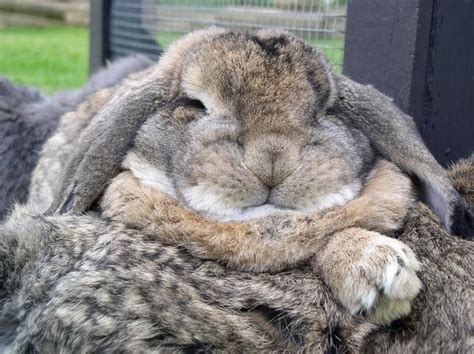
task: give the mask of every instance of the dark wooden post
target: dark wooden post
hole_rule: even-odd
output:
[[[103,66],[105,65],[106,60],[108,57],[108,33],[110,13],[109,14],[111,0],[90,0],[90,42],[89,65],[89,72],[93,73]]]
[[[386,94],[394,98],[394,102],[403,110],[414,117],[421,134],[432,152],[441,163],[446,164],[473,152],[474,144],[474,0],[353,0],[349,2],[345,46],[344,73],[358,82],[372,84]]]

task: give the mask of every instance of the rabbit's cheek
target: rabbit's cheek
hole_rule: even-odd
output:
[[[130,152],[126,157],[122,165],[123,168],[130,170],[135,177],[144,185],[152,187],[162,192],[174,197],[177,195],[171,179],[167,175],[164,171],[157,166],[147,162],[146,158],[135,152]]]
[[[218,216],[226,216],[236,214],[249,207],[264,204],[268,196],[268,190],[263,183],[246,168],[242,162],[242,154],[236,144],[229,142],[225,143],[214,144],[203,149],[188,159],[177,183],[179,191],[187,205],[196,211]]]
[[[316,152],[313,154],[305,154],[302,160],[301,167],[292,174],[281,184],[271,190],[269,198],[269,202],[280,207],[292,208],[307,212],[315,212],[337,206],[342,206],[357,196],[361,190],[362,180],[358,173],[349,166],[344,158],[333,157],[329,158],[327,153],[321,154]]]

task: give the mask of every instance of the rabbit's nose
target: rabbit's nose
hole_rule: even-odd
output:
[[[245,152],[244,159],[246,167],[268,187],[272,188],[280,184],[298,167],[299,153],[299,149],[285,137],[280,135],[273,135],[262,137],[245,144]]]

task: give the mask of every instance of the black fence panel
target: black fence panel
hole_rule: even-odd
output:
[[[427,145],[438,160],[446,165],[462,157],[467,157],[473,152],[474,144],[474,2],[470,0],[358,0],[349,2],[345,44],[344,73],[358,82],[372,84],[386,94],[394,98],[394,102],[403,110],[414,117],[419,130]]]
[[[90,41],[89,64],[89,69],[90,73],[93,73],[104,65],[109,55],[109,51],[108,47],[109,41],[109,34],[108,30],[110,14],[110,6],[111,0],[90,0]]]

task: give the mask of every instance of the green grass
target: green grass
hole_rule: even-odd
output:
[[[0,29],[0,76],[5,76],[18,83],[40,88],[44,93],[48,94],[65,89],[79,87],[87,80],[88,70],[88,30],[83,28],[69,27],[44,28],[18,27]],[[311,44],[322,49],[339,71],[342,60],[342,51],[323,48],[324,46],[339,47],[343,44],[341,39],[332,39],[325,41],[314,39]],[[173,41],[182,36],[179,32],[160,32],[157,37],[159,44],[166,49]]]
[[[37,87],[48,94],[56,91],[80,86],[86,81],[88,73],[88,30],[83,28],[67,27],[44,28],[20,27],[0,29],[0,76],[5,76],[18,83]]]
[[[169,45],[179,38],[183,36],[183,33],[177,32],[158,32],[156,39],[161,48],[166,49],[170,46]]]

